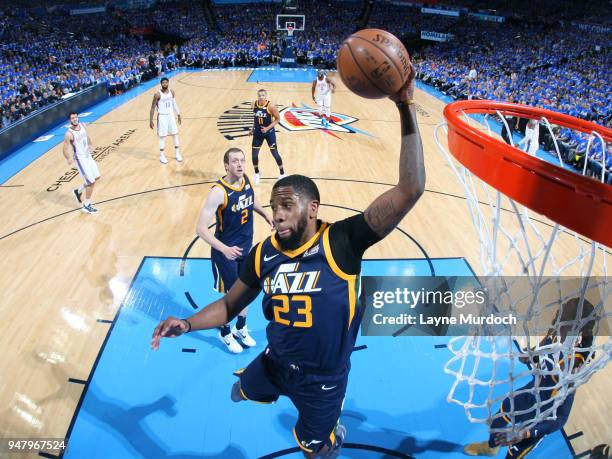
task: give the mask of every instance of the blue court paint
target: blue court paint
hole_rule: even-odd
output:
[[[312,68],[296,68],[292,69],[276,67],[255,68],[247,80],[247,82],[260,83],[266,82],[297,83],[312,83],[316,78],[316,70]]]
[[[272,405],[243,402],[236,404],[230,401],[230,387],[236,379],[233,372],[247,365],[265,346],[265,323],[258,298],[251,307],[248,325],[259,345],[236,356],[228,354],[213,331],[198,332],[175,339],[164,339],[158,353],[148,349],[152,330],[160,319],[168,316],[185,317],[194,312],[184,293],[188,291],[198,305],[205,305],[219,296],[211,290],[213,279],[209,259],[187,259],[183,278],[179,275],[181,259],[148,257],[143,262],[126,297],[88,386],[71,432],[65,458],[158,458],[162,457],[242,459],[258,457],[296,446],[291,431],[298,414],[285,397]],[[461,451],[465,443],[487,439],[486,426],[468,423],[461,406],[447,404],[445,397],[453,379],[441,370],[451,353],[434,347],[449,342],[445,337],[360,337],[355,345],[368,347],[353,354],[351,375],[341,422],[348,428],[347,442],[378,446],[423,458],[465,458]],[[429,275],[427,260],[366,260],[363,264],[363,275]],[[544,440],[529,458],[571,458],[561,433],[557,432]],[[462,258],[433,260],[438,275],[471,275],[467,263]],[[347,449],[341,457],[360,458],[382,457],[380,453]],[[300,452],[282,457],[301,458]]]

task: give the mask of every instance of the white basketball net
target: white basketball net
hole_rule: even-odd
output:
[[[515,439],[521,433],[542,421],[555,419],[557,410],[569,394],[607,364],[612,356],[612,344],[607,323],[611,317],[610,308],[612,286],[608,280],[606,260],[609,250],[529,210],[485,183],[455,160],[439,137],[440,130],[448,127],[443,123],[435,130],[435,141],[463,188],[470,217],[480,242],[480,269],[481,281],[485,286],[499,315],[511,313],[518,318],[521,336],[493,336],[482,326],[473,330],[472,335],[452,338],[447,346],[453,354],[443,370],[455,378],[447,400],[463,406],[469,421],[490,424],[492,432],[504,432],[508,439]],[[577,310],[568,321],[554,314],[571,299],[577,302]],[[581,340],[580,333],[587,323],[593,325],[593,340]],[[567,336],[565,340],[558,338],[543,342],[543,338],[552,330],[556,337]],[[576,353],[587,359],[585,365],[575,365]],[[574,276],[575,283],[569,287],[562,276]],[[491,426],[497,418],[504,418],[503,427]],[[511,408],[499,413],[503,399]],[[463,114],[467,123],[473,125],[477,122]],[[525,399],[533,399],[533,404],[525,409]],[[520,409],[513,403],[521,397]],[[521,389],[530,381],[534,382],[531,387]],[[594,308],[586,307],[585,298]],[[485,116],[486,129],[491,132]],[[480,315],[492,312],[483,310]]]

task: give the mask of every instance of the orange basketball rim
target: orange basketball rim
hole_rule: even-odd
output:
[[[474,114],[495,114],[540,120],[545,117],[551,123],[589,134],[597,133],[607,142],[612,141],[612,130],[571,116],[539,108],[509,103],[477,100],[455,102],[447,105],[443,112],[448,124],[448,147],[451,153],[460,163],[486,183],[522,205],[549,218],[559,224],[608,247],[612,247],[612,186],[544,161],[532,156],[493,137],[464,121],[460,116]]]

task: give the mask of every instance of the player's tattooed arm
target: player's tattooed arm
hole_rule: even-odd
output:
[[[401,130],[402,135],[399,168],[399,180],[397,185],[374,200],[364,213],[365,219],[375,233],[381,237],[385,237],[395,228],[416,203],[425,190],[425,173],[422,144],[417,122],[415,109],[412,100],[414,89],[414,69],[407,83],[398,93],[391,97],[397,104],[400,112]]]

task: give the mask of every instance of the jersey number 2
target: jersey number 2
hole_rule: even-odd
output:
[[[248,218],[249,214],[248,209],[243,209],[241,213],[242,214],[241,223],[242,224],[244,225],[245,224],[248,222]]]
[[[287,295],[274,295],[271,300],[280,300],[280,304],[273,307],[274,314],[274,318],[276,322],[284,325],[303,328],[307,328],[312,327],[312,301],[310,296],[304,295],[293,295],[290,297]],[[303,316],[303,320],[291,322],[287,317],[293,305],[296,309],[296,314]]]

